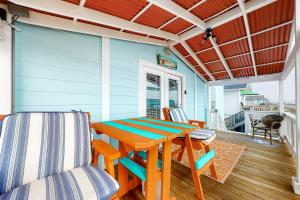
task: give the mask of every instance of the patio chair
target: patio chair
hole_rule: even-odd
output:
[[[42,112],[37,113],[18,113],[6,116],[3,120],[0,141],[0,199],[32,199],[118,199],[116,194],[120,186],[114,178],[113,161],[120,157],[120,153],[107,143],[94,140],[91,146],[91,134],[88,113],[76,112],[63,113],[61,112]],[[102,170],[97,165],[99,153],[103,154],[106,166],[106,171]],[[92,163],[92,150],[94,154],[94,159]]]
[[[275,132],[279,136],[282,142],[283,142],[283,138],[281,136],[279,132],[279,130],[281,126],[281,122],[283,121],[284,117],[280,115],[266,115],[260,120],[253,120],[253,117],[250,118],[251,122],[251,125],[253,129],[252,135],[252,139],[253,139],[256,132],[260,130],[265,132],[264,133],[265,139],[267,135],[269,132],[270,139],[270,143],[272,146],[272,136]]]
[[[171,111],[168,107],[163,108],[163,112],[165,120],[170,121],[191,124],[197,124],[200,128],[190,133],[191,141],[191,145],[193,149],[200,150],[204,149],[206,153],[205,155],[211,155],[210,145],[212,141],[216,138],[215,132],[203,129],[205,124],[205,121],[191,120],[190,121],[182,108],[173,108]],[[195,169],[191,168],[196,189],[197,195],[198,197],[203,195],[199,177],[201,173],[203,173],[206,169],[203,172],[202,170],[208,166],[210,169],[211,176],[217,179],[217,176],[214,163],[211,157],[210,162],[203,168]],[[172,157],[178,155],[177,161],[182,161],[183,155],[186,147],[188,147],[187,142],[185,137],[179,137],[171,141],[175,144],[180,145],[180,148],[172,153]],[[194,166],[195,160],[192,151],[188,151],[190,160],[189,161],[191,166]],[[200,189],[202,191],[199,191],[199,187]]]

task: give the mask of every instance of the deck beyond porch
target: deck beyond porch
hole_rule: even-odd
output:
[[[296,170],[295,161],[287,145],[276,141],[273,145],[270,145],[268,140],[261,138],[255,138],[253,141],[250,136],[225,132],[219,132],[216,139],[246,146],[246,148],[238,163],[224,184],[219,183],[205,176],[201,176],[201,180],[206,200],[215,199],[213,200],[220,199],[232,200],[239,199],[260,199],[273,200],[277,199],[284,200],[292,200],[300,199],[300,196],[293,193],[293,189],[291,183],[292,176],[295,176]],[[187,200],[196,199],[190,169],[174,161],[172,163],[171,194],[179,200]],[[122,198],[123,200],[140,199],[144,199],[140,187],[139,187]]]

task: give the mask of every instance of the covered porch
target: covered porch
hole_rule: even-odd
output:
[[[292,0],[199,0],[195,1],[173,0],[129,0],[123,1],[97,0],[0,0],[1,17],[0,26],[0,117],[6,119],[19,113],[74,113],[85,113],[89,121],[93,140],[104,142],[104,147],[92,142],[92,147],[97,146],[106,154],[113,153],[115,157],[108,161],[97,152],[93,156],[92,162],[115,178],[121,188],[107,199],[155,199],[157,193],[163,199],[244,199],[300,199],[300,106],[300,23],[300,2]],[[278,81],[279,104],[275,114],[283,116],[284,120],[279,132],[284,142],[275,139],[272,146],[264,137],[242,134],[229,130],[224,120],[224,107],[233,105],[224,103],[224,86],[265,82]],[[285,109],[285,81],[291,73],[295,73],[295,112]],[[243,106],[248,118],[250,112],[270,112],[272,108],[264,106]],[[196,130],[214,137],[209,143],[202,142],[210,138],[193,138],[190,132]],[[171,112],[178,108],[183,112],[174,117]],[[161,183],[161,191],[148,185]],[[8,122],[3,120],[3,133],[10,129],[6,127]],[[165,107],[169,110],[170,119],[166,119]],[[213,175],[212,165],[216,167],[217,177]],[[120,173],[129,174],[129,178],[121,178]],[[198,190],[196,176],[200,177]],[[240,123],[234,117],[231,122]]]

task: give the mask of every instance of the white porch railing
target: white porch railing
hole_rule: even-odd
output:
[[[249,106],[244,106],[243,105],[242,110],[259,111],[273,111],[273,109],[274,109],[272,105],[251,105]]]
[[[297,151],[296,144],[296,115],[289,112],[284,112],[285,119],[284,121],[284,125],[281,130],[281,132],[285,134],[286,135],[284,135],[291,150],[293,154],[293,156],[296,156]]]
[[[210,119],[209,128],[215,129],[223,131],[227,131],[227,126],[226,128],[225,122],[221,115],[220,114],[217,109],[213,109],[215,110],[211,110],[210,115]]]

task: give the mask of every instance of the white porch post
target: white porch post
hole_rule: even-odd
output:
[[[1,70],[0,77],[0,92],[1,96],[0,105],[0,114],[10,114],[12,111],[12,32],[11,28],[0,21],[0,72]],[[8,21],[10,21],[11,17],[11,16],[8,12],[7,17]],[[1,9],[2,8],[7,9],[7,6],[0,4]]]
[[[296,1],[295,9],[296,23],[295,30],[296,40],[295,45],[296,49],[295,56],[295,77],[296,85],[295,83],[296,95],[296,163],[297,167],[296,172],[296,177],[293,177],[292,183],[293,185],[294,192],[299,195],[300,195],[300,90],[300,48],[299,50],[300,44],[300,1]]]
[[[211,101],[210,97],[211,95],[211,87],[207,85],[207,104],[206,102],[207,106],[207,122],[208,126],[211,126],[211,119],[210,121],[211,113],[210,115]]]
[[[284,112],[284,99],[283,84],[283,80],[279,80],[279,106],[280,114],[283,114]]]

